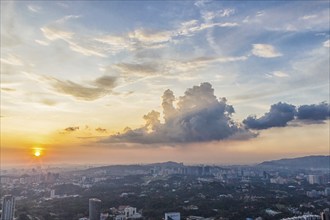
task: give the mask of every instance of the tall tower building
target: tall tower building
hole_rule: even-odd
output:
[[[321,211],[321,215],[319,216],[321,216],[321,220],[330,220],[330,216],[329,209],[324,210],[322,213]]]
[[[91,198],[90,200],[89,198],[89,220],[100,220],[101,208],[101,200],[95,198]]]
[[[2,206],[2,213],[1,220],[12,220],[14,219],[15,203],[15,199],[14,197],[10,195],[7,195],[3,197]]]

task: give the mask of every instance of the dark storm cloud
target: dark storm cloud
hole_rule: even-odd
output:
[[[234,108],[228,104],[225,98],[218,99],[214,94],[214,90],[210,83],[203,83],[199,86],[195,86],[186,90],[185,95],[179,98],[176,108],[174,105],[175,98],[172,90],[166,90],[162,96],[163,100],[162,104],[165,120],[164,124],[160,122],[160,113],[153,110],[143,117],[146,122],[144,127],[136,129],[127,129],[121,134],[111,136],[104,142],[120,142],[149,144],[166,143],[181,143],[198,142],[222,140],[231,138],[232,139],[248,139],[256,135],[231,119],[234,112]]]
[[[116,77],[108,76],[103,76],[89,83],[87,86],[76,83],[69,80],[61,80],[54,78],[47,78],[48,82],[50,80],[52,86],[54,90],[60,93],[72,96],[75,98],[80,100],[91,101],[104,97],[104,96],[112,93],[112,89],[116,86]]]
[[[310,105],[303,105],[298,108],[297,113],[297,119],[301,120],[316,121],[323,121],[330,118],[330,111],[329,104],[324,102],[323,102],[317,105],[314,104]]]
[[[259,118],[255,116],[250,116],[244,120],[243,121],[243,125],[244,123],[247,127],[247,128],[259,130],[263,129],[267,129],[273,127],[285,127],[290,120],[291,122],[294,118],[296,113],[296,109],[294,105],[292,105],[285,103],[279,102],[279,103],[272,105],[269,112],[264,114],[265,115]]]

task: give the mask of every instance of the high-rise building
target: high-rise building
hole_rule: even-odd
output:
[[[308,180],[309,184],[320,184],[321,182],[320,176],[318,175],[308,175]]]
[[[55,198],[55,189],[52,189],[50,193],[50,198]]]
[[[321,215],[321,220],[330,220],[330,216],[329,209],[326,210],[325,209],[322,213],[321,211],[320,217]]]
[[[2,211],[1,220],[12,220],[14,219],[15,203],[15,199],[14,197],[10,195],[7,195],[3,197],[2,206]]]
[[[173,212],[169,213],[165,213],[165,220],[180,220],[180,213],[178,212]]]
[[[96,198],[93,198],[89,199],[89,220],[100,220],[101,210],[101,200],[100,200]]]

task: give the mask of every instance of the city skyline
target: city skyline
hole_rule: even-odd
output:
[[[29,1],[1,1],[1,167],[18,164],[33,165],[61,163],[86,164],[99,164],[149,163],[161,161],[176,161],[188,164],[200,163],[213,164],[251,164],[274,159],[316,155],[329,155],[329,46],[329,5],[327,1],[310,1],[271,2],[257,1],[239,2],[199,0],[174,2],[170,1],[53,1],[49,2]]]

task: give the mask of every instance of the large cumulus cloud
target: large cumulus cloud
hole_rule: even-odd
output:
[[[254,115],[249,116],[240,123],[234,121],[232,117],[235,112],[234,107],[228,104],[226,98],[217,98],[214,94],[214,90],[210,83],[205,82],[198,86],[194,86],[186,90],[183,96],[176,98],[173,92],[168,89],[163,93],[162,98],[163,120],[160,119],[161,113],[153,110],[142,117],[145,121],[145,125],[136,129],[127,128],[121,133],[111,136],[102,142],[121,143],[158,144],[187,143],[195,142],[218,141],[228,139],[248,139],[258,136],[257,130],[261,130],[276,127],[284,127],[289,126],[291,121],[296,121],[302,124],[319,123],[329,119],[329,104],[323,102],[319,104],[296,106],[287,103],[281,102],[271,105],[269,112],[258,118]]]
[[[270,111],[263,116],[259,118],[256,118],[256,116],[250,116],[244,120],[243,119],[243,123],[249,128],[256,129],[258,130],[261,129],[265,129],[273,127],[285,127],[289,121],[293,120],[295,116],[296,112],[296,109],[294,105],[279,102],[279,103],[275,104],[271,106]]]
[[[218,99],[214,94],[214,90],[211,84],[206,82],[194,87],[187,89],[184,96],[179,97],[176,106],[173,105],[176,99],[171,90],[166,90],[162,97],[162,105],[165,122],[161,124],[160,117],[160,113],[154,110],[143,116],[146,123],[143,127],[136,129],[125,129],[124,133],[112,136],[105,141],[109,142],[126,142],[147,144],[164,143],[180,143],[199,142],[221,140],[231,138],[249,138],[255,136],[255,134],[246,129],[239,123],[235,122],[232,118],[234,111],[233,106],[227,104],[227,100],[223,98]]]

